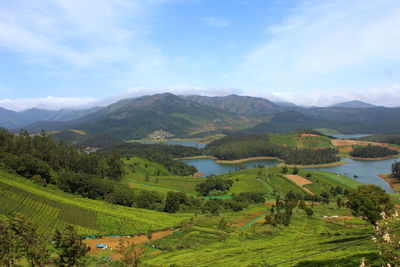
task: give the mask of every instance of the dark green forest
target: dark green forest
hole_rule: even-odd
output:
[[[399,154],[397,151],[390,149],[386,147],[379,146],[375,146],[370,144],[366,146],[354,146],[352,152],[350,152],[350,155],[354,157],[367,158],[375,158],[386,157],[395,155]]]
[[[270,143],[266,134],[259,135],[247,135],[229,136],[215,141],[206,146],[206,153],[210,154],[222,160],[232,160],[253,157],[259,157],[263,156],[270,157],[277,157],[289,164],[309,165],[335,162],[341,159],[335,155],[339,152],[335,149],[321,149],[317,150],[311,149],[297,149],[275,145]]]
[[[153,162],[156,162],[164,166],[171,172],[176,175],[192,175],[197,172],[196,168],[180,161],[174,160],[174,158],[178,158],[202,155],[203,151],[197,148],[177,145],[159,144],[152,144],[130,143],[120,143],[115,145],[110,146],[103,149],[100,151],[109,152],[115,150],[119,152],[122,156],[126,157],[130,157],[134,156],[147,159]]]

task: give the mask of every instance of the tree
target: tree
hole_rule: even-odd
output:
[[[389,215],[393,213],[393,205],[390,200],[390,196],[380,187],[375,185],[362,185],[356,189],[351,191],[348,197],[348,206],[352,211],[354,216],[362,216],[365,220],[374,225],[376,224],[378,220],[382,219],[382,211]]]
[[[286,174],[288,171],[288,169],[286,165],[284,165],[283,167],[282,165],[281,172],[282,173]]]
[[[308,207],[306,207],[305,210],[306,213],[309,218],[314,214],[312,213],[314,213],[312,209]]]
[[[167,197],[165,203],[164,211],[171,213],[175,213],[175,212],[179,211],[180,205],[180,199],[178,194],[174,192],[170,191],[167,193]]]
[[[120,239],[119,242],[117,249],[119,253],[121,256],[121,262],[126,266],[130,266],[134,267],[138,266],[139,262],[139,254],[134,243],[131,243],[127,240]]]
[[[25,220],[25,218],[21,216],[17,216],[9,221],[0,220],[0,266],[17,266],[16,262],[24,258],[30,267],[39,266],[43,266],[45,261],[49,258],[49,253],[47,249],[48,240],[44,236],[37,233],[37,227],[31,223]]]
[[[337,207],[340,208],[342,207],[342,198],[338,197],[336,200]]]
[[[80,266],[85,266],[86,258],[85,260],[85,255],[88,250],[88,248],[83,242],[82,238],[71,225],[67,225],[63,233],[61,233],[57,228],[54,238],[54,244],[57,251],[58,257],[56,261],[57,266],[63,267]]]
[[[297,175],[299,171],[300,170],[296,167],[294,167],[292,173],[295,175]]]
[[[400,180],[400,162],[396,162],[392,164],[392,176],[396,178],[399,178]]]

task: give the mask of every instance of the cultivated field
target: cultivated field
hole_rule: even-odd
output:
[[[174,215],[149,210],[130,208],[111,204],[101,201],[92,200],[63,193],[55,189],[43,188],[35,185],[25,179],[4,172],[0,172],[0,214],[7,216],[12,216],[19,213],[25,216],[34,223],[38,225],[40,232],[51,233],[57,228],[62,229],[67,224],[73,224],[79,232],[84,235],[99,234],[133,234],[171,227],[190,216],[182,214]]]

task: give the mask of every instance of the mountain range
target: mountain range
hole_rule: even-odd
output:
[[[167,93],[124,99],[105,107],[97,107],[85,110],[66,110],[52,111],[37,109],[32,109],[21,112],[16,112],[0,108],[0,125],[7,128],[12,128],[17,132],[21,127],[32,133],[43,130],[50,131],[58,131],[70,129],[80,130],[86,133],[101,133],[127,140],[138,139],[151,136],[155,138],[176,137],[193,137],[222,132],[239,133],[283,132],[293,130],[319,128],[328,128],[335,129],[343,133],[391,133],[400,132],[400,108],[393,108],[379,107],[357,101],[351,101],[329,107],[302,107],[291,104],[276,104],[266,99],[254,97],[233,95],[222,97],[210,97],[194,95],[186,96],[179,96]]]

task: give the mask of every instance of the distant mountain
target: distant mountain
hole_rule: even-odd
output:
[[[363,102],[356,100],[352,100],[354,101],[349,101],[341,103],[336,104],[330,107],[347,108],[367,108],[376,107],[375,105]]]
[[[82,110],[64,109],[56,111],[51,110],[47,110],[35,108],[30,109],[19,112],[8,110],[0,107],[0,126],[7,128],[18,128],[26,126],[36,122],[43,121],[65,121],[75,119],[92,113],[97,111],[100,108],[98,107]]]
[[[77,119],[63,122],[36,122],[25,129],[31,132],[37,132],[43,129],[48,131],[57,130],[73,129],[82,130],[88,133],[105,133],[115,135],[120,138],[127,139],[137,139],[147,137],[151,135],[158,138],[176,136],[176,137],[187,136],[193,133],[228,130],[239,128],[243,125],[248,127],[259,123],[260,119],[253,119],[222,111],[209,106],[200,104],[178,96],[168,93],[154,95],[122,100]]]
[[[295,130],[299,130],[319,128],[327,128],[335,126],[332,122],[317,118],[313,116],[307,115],[297,111],[288,111],[276,115],[268,122],[264,122],[257,125],[251,128],[244,130],[245,133],[259,134],[260,133],[281,133]]]
[[[278,113],[283,111],[283,109],[269,100],[263,98],[244,96],[240,96],[232,94],[227,96],[221,97],[213,97],[194,95],[188,96],[184,96],[184,98],[202,105],[207,106],[229,112],[242,115],[269,115]]]

